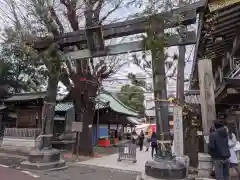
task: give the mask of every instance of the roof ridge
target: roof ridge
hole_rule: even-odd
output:
[[[126,105],[117,97],[112,93],[103,89],[103,90],[100,91],[102,92],[109,95],[113,98],[120,104],[127,109],[135,113],[139,113],[139,112],[133,109]]]
[[[44,91],[42,92],[30,92],[16,93],[13,94],[9,97],[14,96],[18,95],[16,96],[22,96],[32,94],[45,94],[48,92]]]

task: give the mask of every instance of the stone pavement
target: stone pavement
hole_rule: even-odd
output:
[[[55,171],[43,172],[25,171],[18,168],[19,165],[21,161],[25,160],[23,157],[19,156],[9,155],[1,153],[0,154],[0,180],[17,180],[15,179],[22,180],[66,180],[91,180],[95,179],[102,180],[122,180],[123,177],[124,179],[125,180],[134,180],[137,178],[138,174],[134,172],[114,170],[113,169],[97,167],[93,167],[82,165],[73,165],[76,164],[72,162],[68,162],[69,167],[67,169]]]
[[[136,180],[138,175],[138,174],[131,172],[122,172],[105,168],[95,167],[90,167],[78,165],[79,166],[69,166],[67,169],[59,171],[40,172],[36,174],[40,177],[39,178],[35,180],[124,180]]]
[[[74,163],[74,165],[87,165],[92,166],[109,168],[114,169],[124,170],[138,172],[143,172],[145,168],[145,162],[152,159],[151,157],[151,153],[150,151],[146,152],[147,151],[140,151],[138,148],[137,151],[137,161],[138,162],[134,163],[131,161],[123,160],[119,162],[117,161],[118,157],[118,154],[114,154],[107,156],[102,157],[79,162]]]
[[[0,169],[0,179],[3,180],[36,180],[34,179],[39,178],[39,176],[26,171],[21,171],[7,167],[8,166],[2,166],[1,164]]]

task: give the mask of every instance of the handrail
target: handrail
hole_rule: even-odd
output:
[[[236,65],[234,69],[226,76],[228,77],[234,77],[240,70],[240,64]]]

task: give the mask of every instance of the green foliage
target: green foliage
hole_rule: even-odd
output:
[[[130,74],[129,72],[128,77],[131,81],[133,85],[138,86],[145,88],[146,86],[146,82],[143,80],[139,80],[137,79],[135,74],[131,73]]]
[[[119,99],[126,105],[135,110],[139,112],[141,113],[139,114],[144,114],[145,107],[144,106],[144,92],[141,87],[137,86],[126,85],[122,86],[121,91],[117,94]]]
[[[0,86],[1,90],[6,87],[9,89],[5,89],[5,92],[1,92],[6,95],[11,92],[8,91],[10,90],[13,94],[13,92],[18,93],[24,91],[36,91],[40,90],[40,86],[45,83],[44,82],[45,78],[44,73],[41,73],[42,69],[37,69],[33,66],[29,66],[26,62],[18,60],[13,59],[13,57],[7,57],[2,55],[4,54],[1,54],[0,61]]]
[[[163,35],[162,36],[160,31],[159,33],[156,31],[159,31],[158,26],[157,28],[156,23],[162,22],[164,21],[160,18],[156,16],[151,16],[149,19],[149,25],[147,31],[147,36],[142,36],[144,48],[145,51],[150,50],[157,51],[161,51],[159,52],[164,53],[164,46],[165,48],[167,44],[166,39]],[[160,37],[159,35],[160,32]],[[162,26],[161,28],[163,28]]]
[[[21,30],[14,30],[14,28],[8,28],[3,32],[4,38],[1,44],[0,57],[0,86],[9,86],[12,90],[12,92],[31,91],[39,91],[42,85],[46,84],[47,73],[45,68],[41,66],[37,66],[32,62],[39,58],[38,53],[34,54],[35,56],[26,52],[26,47],[21,40],[22,34]],[[28,50],[29,52],[29,47]]]

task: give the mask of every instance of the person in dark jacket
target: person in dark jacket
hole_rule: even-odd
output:
[[[214,166],[213,164],[211,175],[211,177],[215,178],[215,171]],[[211,126],[209,135],[210,134],[212,133],[215,132],[216,128],[215,130],[214,124],[213,126]]]
[[[135,130],[134,129],[131,135],[132,143],[135,144],[136,144],[137,134]]]
[[[214,122],[215,132],[212,132],[209,136],[209,140],[208,149],[213,161],[214,169],[215,167],[215,174],[216,180],[228,180],[229,178],[229,169],[230,165],[229,161],[230,153],[228,143],[228,134],[227,129],[224,125],[224,124],[219,121],[216,121]]]
[[[141,132],[139,136],[139,141],[140,151],[144,150],[143,149],[144,137],[145,137],[142,129]]]
[[[156,132],[153,132],[151,138],[151,145],[152,151],[151,152],[152,158],[154,154],[154,149],[157,154],[157,146],[158,148],[157,141],[157,137]]]

